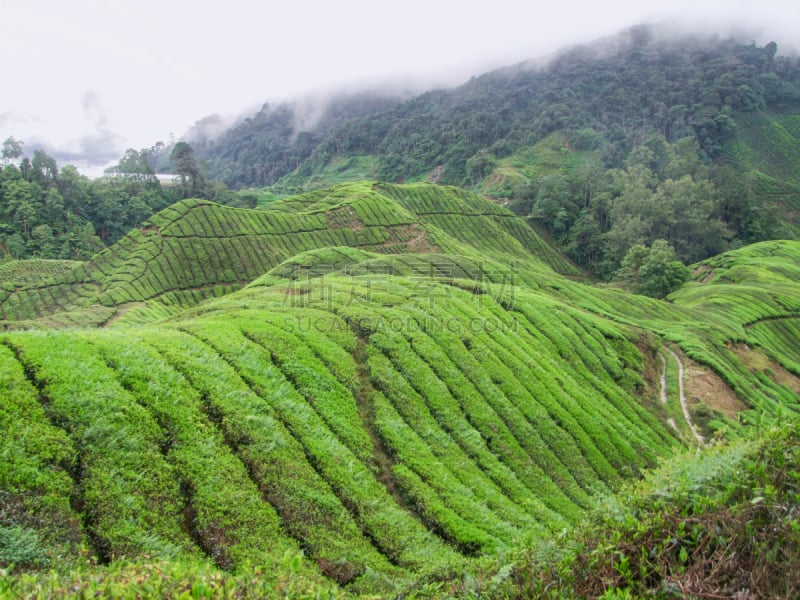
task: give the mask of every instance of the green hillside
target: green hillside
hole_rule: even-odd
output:
[[[606,39],[565,49],[544,60],[526,62],[480,74],[454,89],[434,90],[363,113],[356,102],[350,115],[346,99],[336,119],[323,118],[313,131],[294,131],[274,113],[263,111],[201,148],[212,176],[232,187],[263,186],[277,194],[295,193],[361,178],[398,182],[428,181],[461,186],[487,195],[533,221],[581,268],[603,279],[612,279],[630,247],[666,239],[684,263],[693,263],[739,246],[770,239],[797,239],[798,227],[798,120],[800,113],[800,71],[798,59],[773,41],[761,46],[746,39],[712,37],[655,26],[637,26]]]
[[[800,197],[800,175],[797,170],[798,150],[800,143],[800,110],[784,108],[780,111],[755,114],[740,118],[740,125],[735,138],[725,149],[724,159],[745,173],[751,193],[776,211],[773,226],[777,227],[779,236],[797,239],[799,231]]]
[[[11,266],[1,308],[7,332],[0,335],[0,499],[0,594],[66,597],[72,590],[116,596],[254,597],[340,595],[460,595],[480,587],[504,590],[514,569],[530,568],[517,552],[543,552],[547,545],[584,523],[598,503],[650,469],[706,445],[745,444],[754,428],[800,412],[800,265],[800,242],[764,242],[693,265],[694,279],[664,302],[575,280],[578,271],[521,219],[490,201],[456,188],[364,182],[343,185],[277,201],[262,210],[233,209],[194,199],[173,205],[85,264],[55,266],[45,278],[38,262]],[[713,384],[719,395],[703,396],[700,386]]]
[[[716,158],[742,117],[760,115],[766,109],[785,111],[795,109],[799,100],[797,58],[781,55],[775,41],[758,47],[747,38],[743,40],[676,31],[663,26],[641,25],[589,44],[564,48],[545,60],[533,60],[478,75],[456,88],[433,90],[403,101],[393,100],[366,110],[361,98],[339,98],[341,111],[325,115],[307,130],[292,127],[292,107],[266,107],[212,142],[204,143],[199,154],[208,162],[212,176],[231,186],[307,185],[349,169],[373,171],[381,180],[408,181],[435,172],[442,182],[460,185],[476,184],[490,173],[495,162],[534,145],[556,132],[564,134],[572,146],[601,151],[605,167],[620,168],[634,147],[657,133],[671,143],[686,137],[696,140],[705,158]]]
[[[0,278],[6,291],[13,291],[18,287],[52,281],[60,275],[79,265],[80,261],[35,259],[6,262],[0,265]]]
[[[333,246],[347,246],[382,253],[425,252],[472,253],[474,243],[500,261],[527,260],[573,275],[580,271],[515,216],[483,198],[455,188],[442,188],[431,185],[404,187],[356,182],[274,202],[260,211],[225,207],[203,200],[187,200],[175,204],[157,214],[115,244],[84,263],[44,281],[16,282],[11,275],[0,291],[0,316],[5,327],[55,326],[105,323],[124,315],[160,318],[212,297],[221,296],[243,286],[296,253]]]

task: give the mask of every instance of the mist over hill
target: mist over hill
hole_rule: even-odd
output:
[[[631,148],[658,132],[670,143],[686,136],[694,137],[707,157],[718,156],[723,139],[734,125],[722,117],[772,107],[787,107],[798,101],[798,60],[776,55],[777,45],[761,46],[696,34],[683,34],[657,27],[641,26],[595,43],[563,50],[545,61],[531,61],[481,75],[454,89],[428,92],[404,102],[366,103],[359,96],[341,98],[339,111],[319,110],[313,127],[296,128],[302,121],[303,105],[294,105],[279,122],[285,128],[287,119],[294,119],[291,134],[325,131],[326,135],[315,144],[314,157],[300,168],[303,175],[325,166],[332,157],[364,154],[378,156],[378,177],[388,180],[418,177],[443,164],[442,182],[462,184],[483,176],[467,169],[467,160],[485,152],[501,158],[524,145],[531,145],[557,130],[572,133],[592,127],[601,137],[591,142],[604,146],[604,165],[620,167]],[[262,116],[232,130],[205,151],[212,174],[222,176],[222,165],[236,169],[237,160],[228,147],[235,147],[237,138],[248,136],[252,141],[276,132]],[[265,173],[241,171],[245,164],[238,165],[239,172],[225,174],[230,185],[270,185],[299,166],[294,164]],[[261,147],[261,163],[271,164],[271,148]],[[291,136],[283,136],[288,147],[297,141]],[[284,153],[289,147],[274,148]]]
[[[410,93],[398,92],[378,92],[342,93],[331,96],[321,94],[289,102],[265,104],[254,114],[241,118],[230,127],[220,116],[207,118],[195,124],[183,137],[198,152],[198,157],[207,161],[211,176],[233,187],[265,185],[276,181],[287,173],[295,170],[328,135],[349,120],[372,114],[385,112],[408,98]],[[247,175],[242,174],[242,165],[247,165]]]
[[[292,193],[343,181],[372,178],[396,182],[426,180],[462,186],[489,195],[542,224],[571,258],[595,274],[609,278],[632,246],[667,239],[684,262],[693,262],[747,242],[797,236],[796,216],[800,201],[796,164],[800,102],[800,69],[797,58],[781,55],[775,42],[766,46],[642,25],[597,43],[569,48],[543,61],[532,61],[483,74],[454,89],[431,91],[409,99],[378,102],[342,97],[337,110],[320,110],[314,126],[299,131],[301,106],[268,107],[201,148],[211,175],[231,186],[269,186],[278,193]],[[678,200],[687,197],[691,211]]]

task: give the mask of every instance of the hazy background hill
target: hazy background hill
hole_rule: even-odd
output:
[[[310,158],[300,169],[300,175],[311,175],[337,156],[376,156],[378,178],[392,181],[423,176],[442,165],[441,182],[455,184],[474,183],[488,173],[477,164],[479,158],[503,158],[523,146],[533,145],[555,131],[567,132],[573,145],[601,148],[604,167],[621,167],[632,148],[659,133],[670,143],[688,136],[696,139],[705,157],[716,157],[736,126],[735,114],[794,106],[799,99],[797,61],[777,56],[775,43],[764,47],[696,35],[677,35],[655,27],[642,26],[593,44],[562,51],[548,60],[532,61],[482,75],[455,89],[429,92],[403,102],[366,103],[358,96],[318,109],[319,118],[305,129],[300,127],[305,106],[286,107],[274,121],[268,121],[269,108],[227,132],[203,151],[212,174],[231,185],[270,185],[299,166],[291,163],[264,174],[251,170],[225,174],[225,167],[245,168],[245,157],[237,158],[235,150],[245,139],[257,144],[284,130],[284,147],[259,146],[261,162],[271,163],[272,153],[294,149],[302,156],[298,132],[325,133],[314,142]]]
[[[576,262],[601,275],[610,276],[631,246],[666,238],[683,261],[692,262],[738,245],[769,238],[796,237],[796,214],[800,203],[796,169],[800,104],[800,69],[796,58],[781,56],[774,42],[764,46],[699,35],[678,34],[659,27],[641,26],[593,44],[571,48],[543,61],[524,63],[478,76],[454,89],[431,91],[407,100],[345,97],[319,108],[311,125],[303,129],[304,105],[268,107],[212,141],[203,141],[198,156],[205,160],[210,175],[233,187],[266,186],[279,193],[296,192],[351,179],[374,178],[389,181],[426,180],[469,187],[487,194],[541,223]]]

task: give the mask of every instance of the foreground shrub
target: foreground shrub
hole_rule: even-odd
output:
[[[673,461],[619,496],[605,504],[592,522],[557,546],[530,548],[502,584],[493,589],[511,597],[600,597],[795,598],[800,594],[800,437],[796,420],[766,433],[760,440],[713,448],[697,456]]]

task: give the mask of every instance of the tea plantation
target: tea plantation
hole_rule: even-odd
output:
[[[453,187],[353,182],[272,203],[262,210],[233,209],[194,199],[175,204],[84,264],[20,262],[2,268],[0,365],[0,594],[12,597],[282,597],[544,595],[539,560],[553,544],[580,529],[615,496],[624,506],[633,482],[660,465],[684,464],[692,456],[754,456],[752,434],[778,422],[795,424],[800,402],[800,242],[776,241],[748,246],[693,265],[694,278],[663,302],[586,282],[579,270],[535,233],[526,221],[481,197]],[[678,390],[714,377],[740,405],[734,413],[701,398],[690,398],[686,422]],[[551,588],[561,594],[597,594],[633,581],[620,576],[599,587]],[[661,375],[672,355],[694,374],[691,382],[674,365]],[[702,429],[703,446],[690,431]]]

